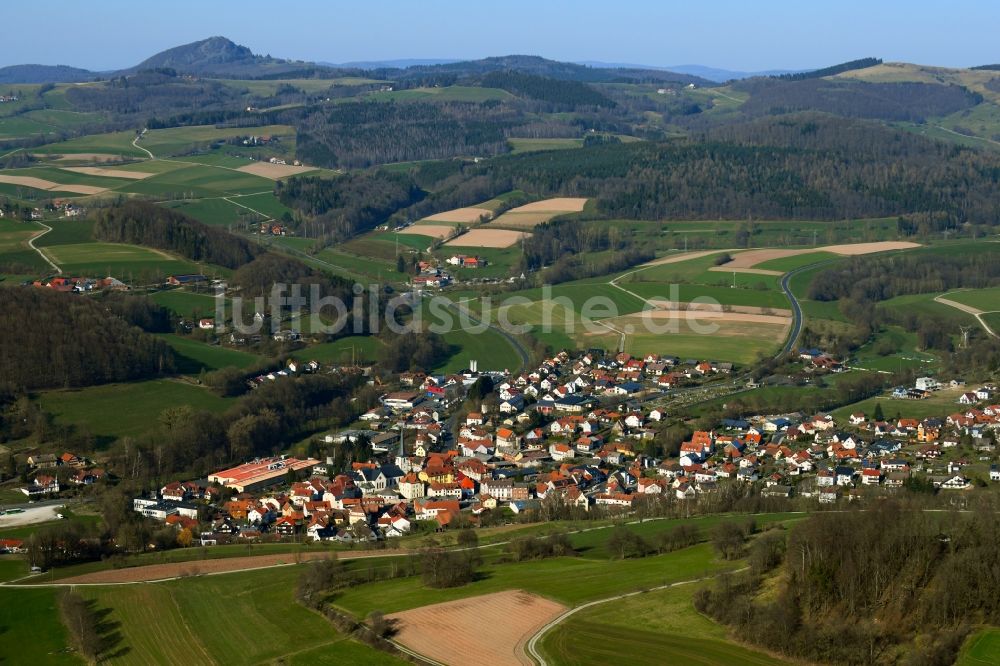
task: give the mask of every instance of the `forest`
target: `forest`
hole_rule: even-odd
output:
[[[314,228],[308,235],[312,237],[322,237],[329,243],[345,240],[356,234],[370,230],[386,221],[393,213],[420,200],[424,194],[407,175],[382,171],[345,174],[335,179],[301,176],[290,179],[286,182],[278,181],[275,186],[275,193],[283,204],[296,209],[311,217],[310,223]]]
[[[97,214],[94,229],[95,238],[105,241],[143,245],[176,253],[194,261],[211,263],[228,268],[238,268],[260,254],[261,250],[246,240],[220,229],[208,226],[181,213],[146,202],[138,201],[128,201],[119,205],[100,210]]]
[[[586,84],[573,81],[563,81],[556,79],[509,70],[501,72],[493,72],[484,76],[481,81],[482,87],[502,89],[519,96],[555,104],[568,109],[574,109],[579,106],[614,107],[614,102]]]
[[[788,535],[763,535],[749,545],[749,571],[720,577],[714,585],[695,593],[695,608],[732,628],[740,640],[798,659],[829,664],[906,664],[914,666],[941,666],[954,663],[959,646],[974,625],[1000,623],[1000,603],[991,583],[1000,574],[1000,552],[994,547],[1000,537],[1000,524],[993,505],[977,511],[938,514],[923,512],[919,504],[889,501],[876,503],[871,509],[815,514],[795,525]]]
[[[77,387],[148,378],[170,373],[174,368],[174,353],[164,341],[146,333],[133,323],[161,316],[131,308],[130,321],[122,314],[129,314],[124,309],[93,299],[41,289],[4,289],[4,305],[0,315],[0,376],[8,391],[17,392],[47,388]]]
[[[960,86],[913,82],[887,83],[871,83],[856,81],[842,81],[810,78],[801,80],[750,79],[733,85],[734,89],[750,93],[750,98],[740,109],[743,114],[752,117],[783,114],[808,110],[830,113],[845,117],[867,118],[897,121],[924,122],[928,117],[948,115],[975,106],[983,101],[983,97]]]
[[[507,105],[491,102],[477,104],[453,102],[447,103],[343,102],[330,111],[317,111],[306,116],[297,122],[297,156],[304,162],[332,168],[362,168],[377,164],[447,158],[459,155],[471,157],[494,155],[508,151],[505,130],[518,122],[519,114]]]

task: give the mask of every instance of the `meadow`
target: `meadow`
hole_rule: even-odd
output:
[[[148,297],[153,301],[182,317],[193,319],[204,317],[213,317],[216,310],[216,299],[212,294],[191,292],[181,289],[169,289],[152,293]]]
[[[300,568],[285,567],[262,572],[251,572],[187,579],[158,584],[84,588],[81,593],[96,602],[98,608],[110,610],[108,620],[118,623],[120,642],[117,655],[107,660],[113,664],[177,664],[202,663],[242,665],[269,662],[287,663],[286,659],[307,654],[336,664],[350,658],[352,663],[397,664],[401,661],[356,642],[337,632],[323,617],[296,603],[293,595]]]
[[[726,629],[696,611],[692,602],[692,596],[699,583],[649,592],[593,607],[577,613],[545,635],[540,644],[540,651],[554,663],[570,666],[582,666],[611,661],[654,666],[667,663],[704,664],[723,664],[735,666],[769,666],[787,662],[728,640]]]
[[[154,281],[160,281],[168,275],[201,272],[202,268],[191,262],[175,258],[164,252],[140,246],[114,243],[92,242],[83,243],[48,246],[45,251],[62,269],[65,274],[95,276],[115,276],[131,283],[135,277],[158,278]]]
[[[1000,629],[988,627],[968,636],[956,662],[956,666],[985,666],[1000,663]]]
[[[159,334],[178,355],[179,372],[192,375],[197,374],[204,370],[210,371],[228,367],[245,368],[261,360],[259,356],[245,351],[216,345],[210,345],[197,340],[173,334]]]
[[[324,365],[333,364],[349,364],[353,361],[359,363],[366,363],[377,361],[383,344],[378,338],[370,336],[349,336],[332,342],[313,345],[301,350],[296,351],[291,354],[296,359],[306,362],[314,360]]]
[[[37,589],[5,589],[0,587],[0,640],[0,655],[5,655],[4,660],[10,663],[57,664],[81,665],[85,662],[71,651],[69,637],[59,618],[56,600],[56,590],[51,588]]]
[[[942,296],[946,299],[967,305],[985,312],[997,311],[1000,310],[1000,287],[967,290],[950,292]]]
[[[148,431],[155,425],[160,414],[168,408],[187,405],[196,409],[222,412],[234,403],[234,399],[222,398],[207,389],[181,381],[161,379],[141,382],[113,384],[86,388],[49,391],[40,394],[38,398],[41,407],[55,417],[56,422],[76,425],[105,443],[121,437],[138,435]]]

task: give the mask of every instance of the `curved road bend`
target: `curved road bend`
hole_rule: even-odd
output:
[[[799,274],[836,261],[836,259],[832,259],[811,264],[797,268],[784,274],[780,281],[780,286],[791,304],[793,315],[793,323],[787,340],[784,345],[775,358],[779,357],[792,351],[801,331],[803,319],[800,303],[790,287],[790,279]]]
[[[62,274],[62,269],[46,255],[43,250],[34,245],[35,241],[39,239],[43,236],[52,231],[51,227],[41,222],[37,221],[35,222],[45,229],[45,230],[28,240],[28,246],[37,253],[55,270],[57,274]]]

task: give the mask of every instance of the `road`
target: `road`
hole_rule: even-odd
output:
[[[61,268],[55,263],[39,248],[34,245],[35,241],[53,230],[51,227],[41,222],[35,221],[45,230],[28,240],[28,246],[37,253],[55,270],[57,274],[62,274]]]
[[[800,267],[787,273],[781,278],[780,283],[781,288],[791,304],[793,313],[793,323],[788,338],[780,351],[775,358],[778,358],[792,351],[801,331],[803,318],[800,303],[790,287],[790,280],[795,276],[799,274],[833,262],[838,260],[833,259],[815,263]]]
[[[148,155],[150,159],[155,159],[155,156],[147,149],[143,147],[138,145],[138,141],[142,134],[136,136],[133,140],[132,145],[136,148],[143,151]],[[144,129],[143,133],[144,135],[145,131]]]

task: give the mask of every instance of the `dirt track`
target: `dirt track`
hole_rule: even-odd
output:
[[[295,553],[274,554],[200,560],[175,563],[156,564],[94,572],[56,581],[65,584],[131,583],[161,580],[187,576],[223,573],[291,564],[330,557],[334,552],[339,559],[357,559],[400,554],[404,551],[386,549],[371,551],[318,551],[302,552],[297,558]]]
[[[516,666],[534,664],[524,651],[527,640],[550,621],[566,610],[561,604],[520,590],[512,590],[425,606],[389,615],[389,619],[398,622],[395,641],[421,654],[451,666]]]

